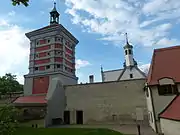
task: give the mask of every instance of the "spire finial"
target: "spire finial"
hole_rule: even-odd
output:
[[[103,72],[103,68],[101,64],[101,72]]]
[[[127,31],[125,34],[126,39],[126,43],[129,44],[128,37]]]
[[[54,0],[54,8],[56,8],[56,2]]]

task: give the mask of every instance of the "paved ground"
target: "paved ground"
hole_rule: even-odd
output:
[[[136,135],[138,135],[137,126],[135,125],[70,125],[68,126],[60,126],[64,128],[64,127],[69,128],[104,128],[111,129],[116,131],[121,132],[125,134]],[[156,133],[148,126],[141,126],[141,135],[156,135]]]

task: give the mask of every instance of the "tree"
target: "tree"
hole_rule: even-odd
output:
[[[18,5],[22,4],[27,7],[28,5],[29,0],[11,0],[13,5],[15,6]]]
[[[16,92],[23,91],[23,85],[19,84],[20,83],[16,80],[16,78],[17,80],[16,75],[13,75],[9,73],[5,74],[5,76],[0,77],[0,90],[1,94],[5,95],[3,94],[7,94],[9,93],[11,97],[11,95],[12,92]]]
[[[8,105],[5,106],[0,109],[0,135],[12,135],[14,131],[15,131],[18,126],[18,122],[17,120],[19,115],[20,117],[20,113],[15,107]]]

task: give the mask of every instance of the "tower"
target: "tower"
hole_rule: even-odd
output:
[[[124,47],[125,56],[125,60],[124,67],[130,67],[137,66],[137,62],[134,60],[133,55],[133,46],[129,44],[127,33],[125,33],[126,39],[126,45]]]
[[[75,74],[75,48],[79,41],[65,28],[60,24],[59,23],[59,15],[60,15],[56,9],[56,3],[54,3],[54,5],[53,9],[50,13],[50,25],[47,26],[31,32],[25,34],[30,41],[30,45],[29,68],[29,72],[28,74],[23,77],[25,77],[24,90],[24,95],[40,94],[44,94],[47,93],[47,92],[49,85],[50,80],[55,77],[60,77],[63,84],[63,85],[67,85],[76,84],[78,79]]]

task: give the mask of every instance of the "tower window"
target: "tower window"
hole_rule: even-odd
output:
[[[39,41],[38,42],[37,40],[36,45],[39,45]]]
[[[59,64],[57,64],[57,68],[61,68],[61,65]]]
[[[37,67],[35,67],[35,71],[36,71],[40,68]]]
[[[129,54],[128,53],[127,49],[126,51],[125,49],[125,55]]]
[[[50,56],[50,53],[48,51],[47,55]]]
[[[50,39],[48,39],[48,43],[50,43]]]
[[[127,53],[132,54],[132,51],[130,50],[127,51],[129,52]]]
[[[50,65],[48,65],[47,64],[46,69],[50,69]]]
[[[37,58],[40,56],[37,54],[34,56]]]
[[[130,78],[133,78],[133,74],[130,74]]]

